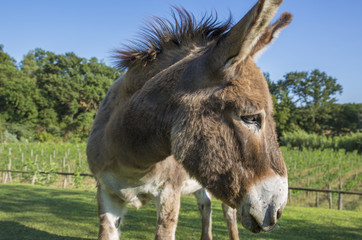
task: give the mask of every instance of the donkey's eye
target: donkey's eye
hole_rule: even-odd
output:
[[[261,119],[260,114],[254,114],[256,115],[251,115],[241,116],[240,118],[247,124],[253,124],[260,128],[261,126]]]

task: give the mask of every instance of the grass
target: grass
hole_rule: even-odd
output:
[[[85,173],[89,172],[85,151],[86,143],[80,143],[76,144],[68,143],[50,143],[22,142],[20,143],[4,143],[0,144],[0,169],[7,169],[10,162],[12,170],[19,170],[31,172],[28,174],[11,174],[13,182],[26,184],[35,181],[35,185],[40,185],[56,187],[63,187],[64,176],[57,175],[52,172],[66,172]],[[321,149],[307,150],[289,149],[285,147],[281,147],[286,164],[288,168],[289,182],[289,186],[298,187],[306,187],[327,189],[330,182],[332,189],[339,189],[341,181],[343,191],[361,191],[362,187],[362,166],[361,155],[357,151],[345,153],[344,150]],[[304,191],[291,191],[290,206],[296,206],[311,207],[315,206],[315,193],[308,193],[308,197]],[[92,177],[84,177],[78,176],[71,176],[71,182],[67,181],[66,187],[85,189],[91,190],[95,183]],[[343,194],[343,209],[349,210],[362,211],[362,197],[355,195],[349,195]],[[329,207],[327,194],[319,193],[319,207],[324,208]],[[333,208],[337,209],[338,194],[333,194]],[[36,174],[40,171],[45,171],[52,173],[48,175],[44,175]]]
[[[47,239],[63,239],[68,240],[95,239],[97,235],[98,225],[95,190],[63,189],[23,184],[1,184],[0,189],[0,240],[9,239],[35,239],[40,240]],[[253,234],[240,227],[239,232],[241,238],[254,239],[362,239],[362,212],[341,211],[324,209],[293,207],[287,207],[279,223],[273,231],[269,233]],[[156,220],[155,204],[150,204],[138,210],[130,208],[122,226],[122,239],[153,239]],[[182,197],[182,203],[176,239],[188,240],[199,239],[201,226],[201,222],[194,197]],[[221,203],[213,199],[213,231],[214,239],[219,240],[228,239],[227,229],[222,216]]]

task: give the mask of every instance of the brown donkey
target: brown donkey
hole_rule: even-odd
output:
[[[252,59],[291,21],[291,15],[285,12],[273,25],[269,24],[283,0],[261,0],[232,28],[228,23],[219,25],[213,17],[204,18],[200,23],[195,22],[194,16],[183,10],[176,9],[174,16],[175,23],[157,18],[146,32],[146,38],[134,47],[117,53],[119,66],[127,69],[127,73],[115,82],[108,92],[99,109],[89,139],[87,149],[89,167],[98,180],[98,207],[100,223],[99,239],[120,239],[120,223],[126,211],[126,205],[141,206],[151,199],[156,201],[158,218],[155,239],[174,239],[178,216],[181,195],[196,192],[200,210],[203,215],[202,239],[211,239],[210,203],[204,188],[224,203],[225,216],[232,223],[236,208],[238,218],[244,227],[253,232],[268,231],[274,227],[286,204],[288,187],[287,171],[277,142],[271,97],[263,75]]]

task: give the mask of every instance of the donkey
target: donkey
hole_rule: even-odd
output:
[[[117,50],[116,55],[119,67],[127,69],[127,73],[115,82],[102,102],[92,128],[87,147],[88,165],[98,181],[97,193],[99,224],[99,239],[120,239],[120,224],[125,214],[127,205],[141,206],[151,199],[155,200],[157,208],[157,225],[154,239],[175,239],[181,195],[198,191],[200,210],[205,206],[202,187],[223,202],[226,210],[237,211],[237,217],[244,227],[254,233],[271,230],[281,215],[287,201],[288,184],[286,167],[277,142],[271,97],[264,76],[254,61],[254,57],[275,38],[278,33],[291,22],[291,13],[284,13],[273,25],[269,24],[283,0],[259,0],[240,21],[231,27],[230,22],[218,23],[215,17],[205,17],[197,23],[193,15],[182,9],[176,9],[174,16],[175,24],[157,17],[150,25],[143,40],[125,50]],[[211,239],[210,229],[202,228],[202,239]],[[211,223],[203,217],[204,227]]]

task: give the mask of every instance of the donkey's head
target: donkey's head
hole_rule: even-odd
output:
[[[190,174],[215,196],[231,206],[239,209],[238,213],[239,219],[246,228],[254,232],[270,230],[275,224],[287,202],[288,183],[287,178],[287,170],[278,145],[275,130],[272,101],[265,78],[252,59],[291,21],[291,14],[285,13],[273,24],[268,26],[282,1],[278,0],[271,1],[260,1],[248,12],[246,16],[218,39],[205,48],[198,51],[198,56],[189,62],[177,87],[178,95],[178,110],[171,133],[172,152]]]
[[[110,136],[115,149],[126,145],[127,159],[137,159],[144,166],[161,160],[171,154],[183,165],[190,175],[196,179],[215,196],[227,204],[239,210],[239,218],[245,227],[254,232],[270,230],[279,218],[286,203],[288,190],[287,171],[277,141],[274,122],[272,101],[265,78],[252,59],[291,21],[291,14],[285,12],[274,24],[269,25],[282,0],[260,0],[244,17],[227,32],[227,25],[215,28],[215,22],[209,17],[195,27],[194,18],[186,12],[180,11],[180,21],[173,26],[157,18],[153,34],[149,39],[145,50],[132,49],[126,52],[120,52],[121,66],[129,67],[125,79],[125,88],[130,97],[111,127]],[[122,144],[118,144],[117,140],[121,138]]]

